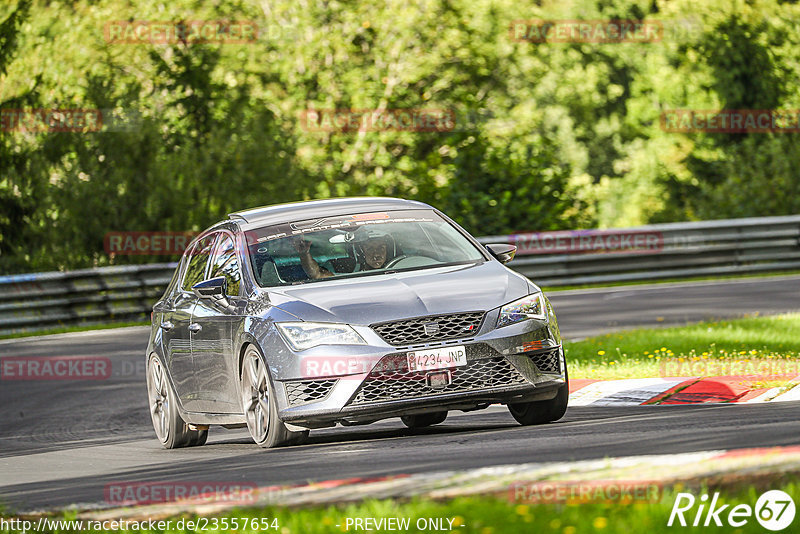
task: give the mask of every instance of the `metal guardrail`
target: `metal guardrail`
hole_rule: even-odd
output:
[[[517,258],[508,265],[543,286],[554,287],[558,286],[766,272],[800,269],[800,216],[783,216],[684,223],[672,223],[602,231],[552,232],[481,237],[480,243],[511,243],[519,246]],[[173,274],[175,262],[129,266],[118,266],[73,271],[0,276],[0,335],[66,326],[147,320],[153,302],[160,296]],[[625,235],[630,236],[627,247],[612,248]],[[636,247],[635,235],[644,236],[639,240],[646,246]]]
[[[162,293],[171,279],[176,263],[160,263],[139,265],[106,267],[65,272],[53,272],[0,276],[0,335],[76,325],[103,324],[113,322],[143,321],[148,317],[153,304]]]
[[[525,255],[522,247],[517,258],[508,265],[543,286],[555,286],[654,280],[664,279],[753,273],[800,269],[800,215],[650,225],[609,231],[618,234],[656,236],[659,240],[658,246],[645,250],[615,251],[606,249],[600,253],[582,252],[565,254],[547,253],[546,247],[540,247],[537,254]],[[489,236],[478,239],[484,244],[498,242],[522,245],[533,235],[543,236],[548,234],[518,234],[510,236]],[[573,236],[604,234],[598,231],[551,233]]]

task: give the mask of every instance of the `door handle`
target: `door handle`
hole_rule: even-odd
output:
[[[201,331],[202,330],[202,326],[198,323],[193,323],[188,326],[188,330],[193,333],[196,333]]]
[[[160,328],[166,331],[167,331],[171,330],[174,326],[173,323],[172,323],[168,321],[165,321],[160,324]]]

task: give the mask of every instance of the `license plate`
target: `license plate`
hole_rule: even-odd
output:
[[[410,371],[425,371],[458,367],[467,365],[466,352],[464,345],[443,348],[411,352],[408,353],[408,366]]]

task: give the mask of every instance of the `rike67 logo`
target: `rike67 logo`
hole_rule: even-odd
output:
[[[715,492],[709,501],[709,496],[703,493],[698,500],[692,493],[678,493],[666,526],[691,526],[696,527],[721,526],[741,527],[745,525],[754,517],[763,528],[773,531],[782,531],[791,525],[795,517],[796,510],[794,500],[786,493],[779,490],[771,490],[762,494],[757,500],[754,508],[747,504],[739,504],[735,505],[719,503],[719,493]]]

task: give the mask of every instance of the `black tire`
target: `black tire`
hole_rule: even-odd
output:
[[[423,414],[401,416],[401,421],[409,428],[413,429],[426,427],[438,424],[444,422],[448,414],[447,410],[442,412],[439,412]]]
[[[271,448],[304,443],[308,436],[308,430],[298,432],[290,431],[278,417],[277,404],[273,387],[263,357],[255,346],[251,345],[247,349],[242,362],[242,370],[240,376],[240,394],[242,401],[242,406],[248,429],[255,443],[264,448]]]
[[[201,445],[205,444],[207,437],[207,430],[196,431],[190,429],[187,423],[183,420],[178,412],[177,400],[167,377],[166,373],[157,356],[152,355],[148,361],[147,378],[148,400],[149,409],[156,436],[164,448],[170,449]]]
[[[208,435],[208,430],[206,429],[204,430],[198,430],[197,435],[188,446],[200,446],[204,445],[207,441]]]
[[[536,401],[524,403],[510,404],[508,406],[509,411],[517,422],[525,426],[543,424],[556,421],[562,418],[566,411],[568,403],[569,395],[568,377],[565,369],[565,384],[559,388],[557,394],[553,399],[542,401]]]

